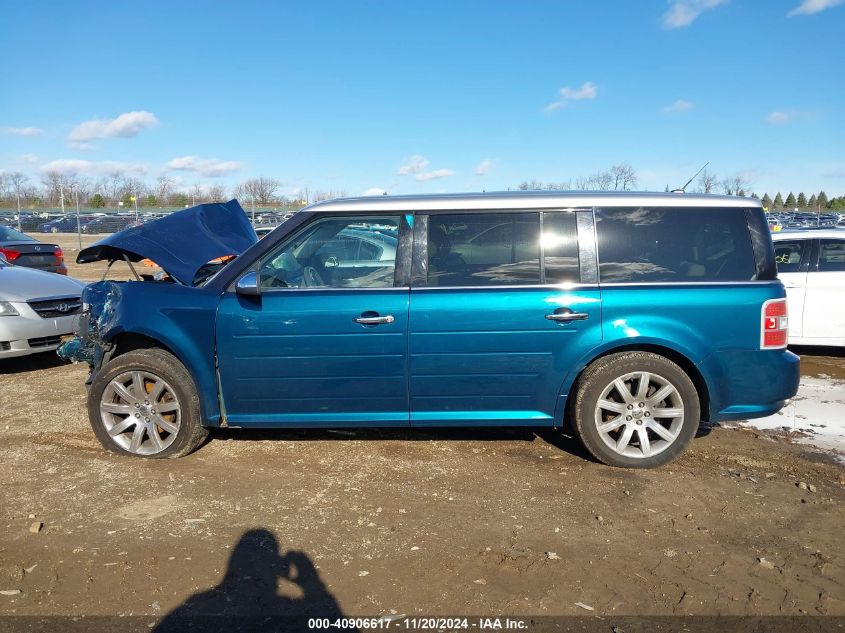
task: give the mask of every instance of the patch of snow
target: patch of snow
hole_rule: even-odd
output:
[[[801,377],[798,394],[780,411],[774,415],[738,423],[763,430],[783,430],[800,432],[807,435],[795,439],[797,442],[836,452],[840,461],[845,462],[845,381],[822,377]]]

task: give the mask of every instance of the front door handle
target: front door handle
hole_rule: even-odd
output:
[[[588,319],[589,315],[585,313],[574,312],[568,308],[558,308],[554,313],[545,315],[545,319],[557,322],[561,322],[580,321]]]
[[[353,322],[364,325],[371,325],[390,324],[394,322],[395,318],[391,315],[380,316],[375,313],[365,313],[358,317],[353,319]]]

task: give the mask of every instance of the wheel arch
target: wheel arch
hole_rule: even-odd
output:
[[[104,355],[101,367],[111,360],[132,351],[147,349],[160,349],[167,352],[177,359],[185,368],[193,381],[199,395],[201,414],[205,425],[215,426],[219,424],[220,414],[217,397],[217,387],[216,382],[206,382],[191,355],[179,353],[180,346],[170,342],[164,337],[151,332],[132,330],[122,330],[107,338],[106,342],[110,347]]]
[[[662,356],[675,363],[688,375],[694,386],[699,397],[702,420],[710,419],[710,389],[703,375],[694,362],[687,356],[676,349],[657,343],[648,343],[642,342],[616,346],[605,349],[591,358],[581,366],[569,385],[567,392],[569,396],[573,396],[585,371],[595,362],[612,354],[637,351],[653,353]],[[575,397],[567,397],[566,405],[563,409],[562,416],[556,416],[562,423],[563,428],[567,428],[571,423],[571,408]]]

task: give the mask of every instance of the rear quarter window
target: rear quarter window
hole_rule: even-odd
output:
[[[757,266],[744,210],[739,208],[640,208],[596,209],[596,225],[600,281],[604,283],[748,281],[756,278]]]
[[[823,272],[841,272],[845,271],[845,240],[833,239],[820,239],[818,271]]]

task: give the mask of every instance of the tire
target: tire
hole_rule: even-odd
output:
[[[660,355],[639,351],[614,354],[597,360],[586,369],[579,380],[571,411],[575,432],[587,450],[598,460],[610,466],[633,468],[654,468],[670,462],[681,454],[695,435],[700,423],[700,403],[697,391],[690,377],[675,363]]]
[[[59,231],[60,230],[56,227],[51,227],[50,230],[53,233],[58,233]]]
[[[187,455],[200,446],[208,434],[208,430],[203,427],[198,393],[193,380],[184,365],[169,352],[156,348],[132,351],[114,358],[102,367],[95,378],[88,393],[88,415],[95,435],[106,449],[120,454],[151,458],[175,458]],[[139,392],[144,395],[136,397]]]

